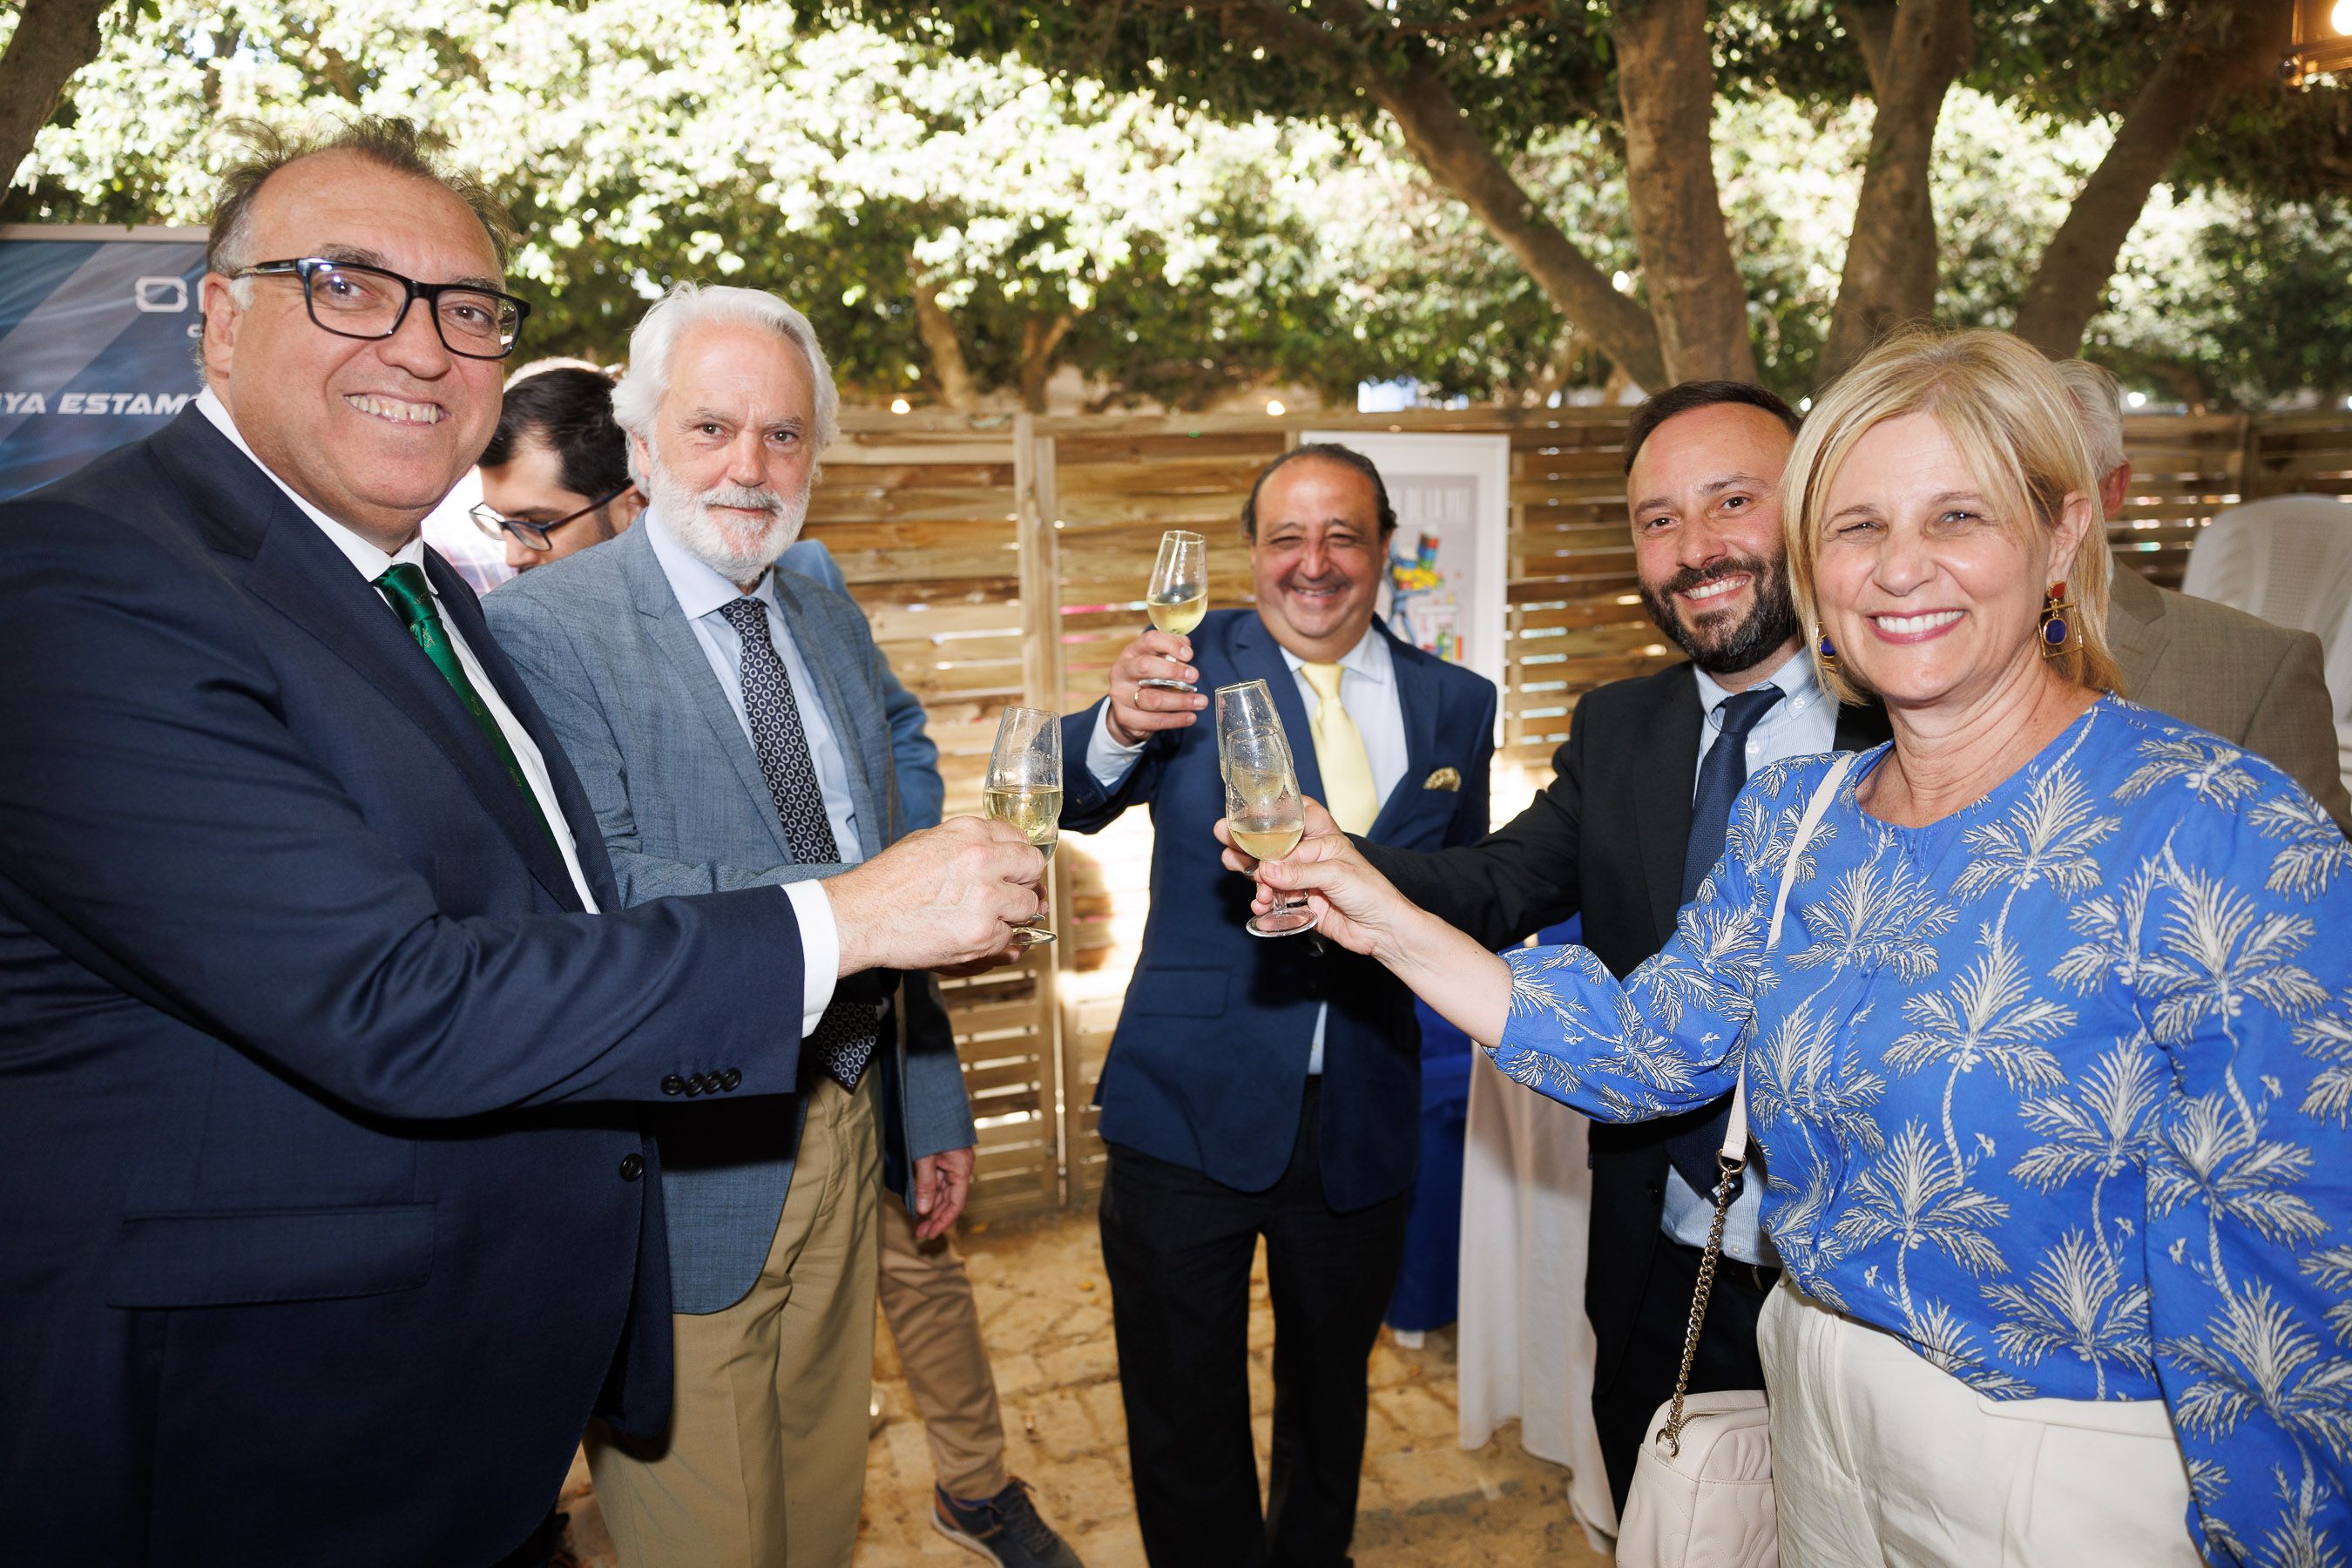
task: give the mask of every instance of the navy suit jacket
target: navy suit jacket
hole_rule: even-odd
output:
[[[1294,1153],[1318,1008],[1328,1002],[1319,1139],[1326,1199],[1340,1212],[1363,1208],[1403,1192],[1415,1173],[1420,1101],[1420,1036],[1409,992],[1372,961],[1306,938],[1256,939],[1244,931],[1254,884],[1223,868],[1212,826],[1225,811],[1213,704],[1192,727],[1156,733],[1116,791],[1106,794],[1085,764],[1099,704],[1065,720],[1065,828],[1090,832],[1137,803],[1150,805],[1155,828],[1150,906],[1139,957],[1097,1090],[1102,1137],[1251,1193],[1278,1181]],[[1372,840],[1423,851],[1473,841],[1486,831],[1496,692],[1488,680],[1390,638],[1408,745],[1408,767],[1371,827]],[[1276,700],[1304,794],[1323,798],[1306,707],[1279,647],[1254,610],[1213,612],[1190,637],[1202,689],[1263,678]],[[1454,770],[1458,788],[1427,787],[1444,768]]]
[[[651,513],[621,537],[530,572],[490,595],[486,613],[561,737],[594,811],[625,900],[633,903],[680,892],[752,887],[838,873],[838,863],[797,864],[755,752],[654,551]],[[674,1310],[705,1315],[733,1306],[751,1290],[768,1259],[791,1184],[805,1104],[738,1099],[723,1106],[683,1105],[657,1113]],[[901,837],[883,679],[887,668],[857,606],[808,579],[776,574],[778,607],[829,721],[854,803],[862,858],[870,858]],[[891,990],[874,1059],[887,1183],[909,1194],[906,1161],[973,1144],[973,1131],[953,1034],[932,976],[887,973],[845,984],[842,994],[872,1000],[883,981]],[[797,1035],[802,1016],[797,1006],[772,1026]]]
[[[479,731],[370,584],[264,473],[195,412],[0,514],[0,1141],[11,1163],[0,1226],[0,1507],[13,1558],[45,1563],[474,1564],[516,1548],[550,1510],[592,1407],[638,1431],[667,1419],[671,1364],[657,1166],[640,1106],[683,1075],[733,1077],[745,1095],[790,1091],[798,1049],[766,1023],[802,1006],[799,935],[785,895],[772,888],[621,909],[592,813],[556,742],[451,568],[428,552],[427,569],[450,618],[543,754],[602,915],[585,916],[560,858]]]

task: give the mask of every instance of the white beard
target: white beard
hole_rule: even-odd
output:
[[[656,518],[688,552],[739,585],[755,582],[795,542],[804,523],[813,486],[804,486],[797,497],[784,498],[766,487],[750,488],[723,484],[698,492],[690,491],[648,453],[648,487]],[[767,510],[768,521],[748,532],[740,522],[722,522],[710,514],[712,506]]]

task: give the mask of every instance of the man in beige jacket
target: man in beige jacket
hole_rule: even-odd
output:
[[[2130,700],[2220,735],[2271,761],[2300,783],[2347,833],[2352,833],[2352,805],[2339,772],[2337,742],[2320,642],[2309,632],[2284,627],[2221,604],[2158,587],[2132,569],[2113,572],[2107,631]],[[2123,505],[2132,471],[2124,448],[2117,384],[2106,370],[2079,359],[2057,363],[2077,405],[2095,468],[2101,476],[2102,511],[2111,520]]]

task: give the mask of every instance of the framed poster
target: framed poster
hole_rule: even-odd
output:
[[[1301,442],[1333,442],[1361,453],[1379,468],[1398,517],[1380,607],[1392,632],[1421,648],[1477,671],[1503,689],[1507,574],[1510,445],[1507,436],[1320,430],[1301,432]]]
[[[0,500],[62,478],[103,453],[156,432],[193,399],[203,384],[194,356],[203,326],[197,286],[204,273],[205,230],[193,227],[0,225]]]

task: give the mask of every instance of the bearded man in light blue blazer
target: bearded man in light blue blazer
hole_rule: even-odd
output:
[[[593,806],[625,900],[823,877],[878,853],[903,832],[886,711],[887,668],[860,611],[841,595],[772,565],[797,535],[839,406],[825,359],[806,318],[767,293],[681,284],[639,323],[614,403],[650,510],[635,530],[518,579],[488,606],[496,634],[545,708]],[[650,1443],[592,1432],[589,1451],[601,1504],[630,1567],[766,1563],[821,1564],[850,1563],[862,1493],[875,1302],[877,1168],[896,1163],[923,1236],[941,1234],[961,1210],[972,1171],[972,1126],[949,1023],[930,976],[909,973],[842,994],[803,1047],[799,1092],[680,1115],[660,1131],[673,1278],[677,1395],[667,1437]],[[712,1087],[682,1081],[684,1098]]]

